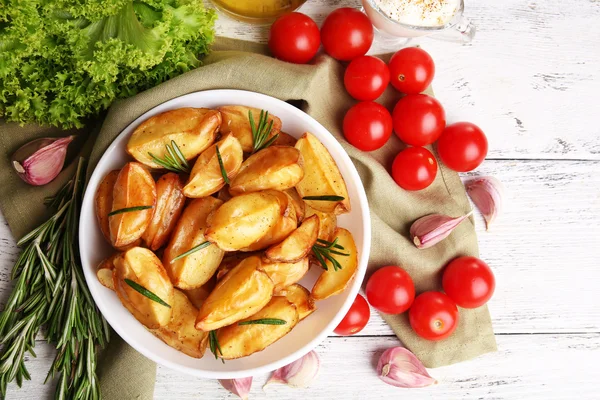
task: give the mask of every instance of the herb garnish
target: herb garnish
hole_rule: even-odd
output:
[[[335,271],[342,269],[341,264],[331,255],[333,254],[341,256],[348,256],[350,255],[333,249],[345,250],[345,248],[337,243],[338,241],[338,237],[332,242],[321,239],[317,239],[318,243],[315,243],[312,247],[313,253],[321,265],[324,270],[328,270],[326,260],[329,260],[332,264]]]
[[[209,332],[209,347],[211,351],[215,356],[215,360],[219,358],[219,354],[221,355],[223,354],[219,343],[216,334],[216,332],[217,331],[213,330]],[[220,360],[224,363],[223,359]]]
[[[124,279],[125,283],[135,290],[139,293],[153,301],[154,301],[160,304],[169,308],[172,308],[169,304],[164,301],[158,296],[143,286],[129,279]]]
[[[190,173],[190,167],[185,157],[178,146],[173,139],[170,144],[166,144],[165,147],[167,151],[162,159],[149,152],[149,155],[155,163],[168,170],[174,172]]]
[[[271,132],[272,131],[273,121],[268,119],[269,114],[268,111],[260,110],[260,117],[258,126],[256,126],[251,110],[248,114],[253,140],[253,149],[252,153],[255,153],[260,150],[266,148],[272,144],[279,136],[279,134],[274,135],[272,138],[268,139]]]
[[[187,256],[191,254],[209,246],[210,246],[211,242],[207,241],[205,241],[185,252],[177,256],[171,260],[171,263]]]
[[[342,196],[334,195],[324,195],[322,196],[305,196],[302,198],[303,200],[322,201],[342,201],[346,199]]]
[[[238,322],[238,325],[242,326],[245,325],[261,324],[268,325],[284,325],[288,322],[282,319],[272,318],[263,318],[261,319],[251,320]]]
[[[225,183],[228,184],[230,183],[221,155],[219,149],[217,145],[216,147],[216,153],[220,169],[221,173]]]
[[[153,205],[147,205],[145,206],[137,206],[119,209],[109,212],[108,215],[109,217],[115,215],[125,213],[138,211],[143,210],[150,209],[154,207]]]

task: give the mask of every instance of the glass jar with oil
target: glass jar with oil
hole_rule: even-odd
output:
[[[217,9],[234,18],[241,21],[260,24],[266,24],[272,22],[281,15],[292,12],[304,4],[308,0],[211,0]]]

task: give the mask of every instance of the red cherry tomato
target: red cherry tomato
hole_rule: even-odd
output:
[[[367,324],[370,318],[370,309],[368,304],[362,295],[358,294],[350,309],[340,323],[334,330],[335,333],[339,335],[352,335],[361,331]]]
[[[399,314],[408,310],[413,302],[415,295],[415,291],[414,284],[411,277],[405,270],[398,266],[386,266],[377,270],[369,279],[366,286],[366,293],[369,303],[375,308],[383,313],[392,314]]]
[[[400,187],[406,190],[420,190],[429,186],[434,180],[437,173],[437,162],[431,152],[424,148],[420,147],[409,147],[398,154],[394,160],[392,167],[392,177]]]
[[[373,102],[361,102],[350,108],[344,117],[343,126],[344,135],[348,142],[357,148],[364,151],[370,151],[378,149],[384,145],[392,135],[392,118],[388,110],[380,104]]]
[[[440,158],[446,166],[455,171],[460,172],[467,172],[473,170],[481,164],[487,155],[488,145],[486,137],[482,130],[474,124],[467,122],[459,122],[450,125],[445,128],[437,143],[437,147]]]
[[[339,60],[348,61],[363,55],[367,53],[373,41],[373,27],[368,17],[360,11],[354,8],[344,7],[335,10],[327,16],[321,28],[321,38],[324,49],[331,56]]]
[[[353,60],[346,69],[344,77],[344,82],[346,89],[351,96],[358,100],[365,101],[371,101],[377,99],[384,91],[389,83],[390,75],[387,65],[380,58],[369,56],[362,56]]]
[[[294,12],[280,17],[271,25],[268,44],[271,51],[275,57],[284,61],[301,64],[309,62],[316,54],[320,46],[320,33],[317,24],[309,17],[301,13]]]
[[[400,99],[394,108],[393,113],[394,129],[398,137],[405,143],[414,146],[423,146],[428,145],[434,142],[439,138],[443,131],[446,123],[445,116],[445,112],[441,104],[433,97],[423,94],[410,94]]]
[[[495,288],[495,279],[491,268],[483,261],[475,257],[463,256],[452,260],[445,269],[443,276],[442,283],[445,293],[459,306],[465,308],[476,308],[485,304],[493,295]]]
[[[417,94],[422,92],[430,85],[435,73],[435,67],[432,57],[425,51],[416,47],[407,47],[396,52],[391,58],[389,62],[389,66],[391,77],[391,83],[398,91],[408,94]]]
[[[414,331],[420,336],[425,339],[435,341],[446,338],[452,334],[458,325],[459,315],[457,307],[450,297],[443,293],[432,291],[422,293],[416,297],[409,311],[409,321]]]

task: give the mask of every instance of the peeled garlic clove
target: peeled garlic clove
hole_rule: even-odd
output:
[[[424,249],[432,246],[438,243],[450,235],[450,234],[460,223],[471,215],[473,211],[463,216],[455,218],[440,214],[431,214],[420,218],[413,223],[410,229],[410,235],[416,247],[420,249]]]
[[[277,369],[263,387],[263,389],[268,385],[272,383],[279,383],[286,384],[291,387],[297,388],[301,388],[309,386],[311,382],[315,379],[319,372],[320,362],[318,355],[315,351],[311,351],[301,358],[281,368]]]
[[[50,182],[60,173],[63,168],[68,146],[75,136],[69,136],[62,138],[47,138],[37,139],[26,144],[19,148],[12,156],[12,163],[14,168],[23,181],[31,185],[38,186],[44,185]]]
[[[500,213],[503,207],[503,185],[495,178],[491,176],[480,176],[465,182],[465,187],[474,204],[481,212],[486,222],[486,230],[489,230],[490,226]]]
[[[413,353],[402,347],[395,347],[387,350],[383,353],[378,362],[377,369],[380,379],[386,383],[397,387],[408,388],[417,388],[429,386],[438,382],[429,375],[426,369]]]
[[[250,391],[253,378],[249,377],[248,378],[232,379],[219,379],[220,384],[227,390],[244,400],[248,400],[248,395]]]

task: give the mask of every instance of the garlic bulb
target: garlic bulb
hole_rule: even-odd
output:
[[[503,196],[504,192],[503,185],[495,178],[491,176],[481,176],[465,181],[465,187],[467,192],[475,205],[482,214],[486,222],[486,230],[488,230],[497,217],[501,212],[503,207]]]
[[[268,385],[272,383],[282,383],[294,388],[307,387],[316,377],[319,371],[320,361],[316,352],[312,351],[301,358],[281,368],[277,369],[263,387],[263,389]]]
[[[417,388],[429,386],[438,382],[430,376],[425,368],[415,355],[405,348],[401,347],[395,347],[387,350],[383,353],[378,362],[377,369],[380,379],[386,383],[397,387],[408,388]]]
[[[455,218],[440,214],[431,214],[420,218],[413,223],[410,229],[410,235],[416,247],[420,249],[424,249],[433,246],[449,236],[452,231],[464,220],[472,214],[472,211],[463,216]]]
[[[38,186],[44,185],[52,181],[61,171],[64,165],[65,160],[69,143],[74,139],[74,135],[62,138],[45,138],[32,141],[20,147],[12,156],[12,163],[15,170],[22,180],[31,185]]]
[[[249,377],[248,378],[232,379],[219,379],[220,384],[227,390],[244,400],[248,400],[248,395],[250,391],[253,378]]]

